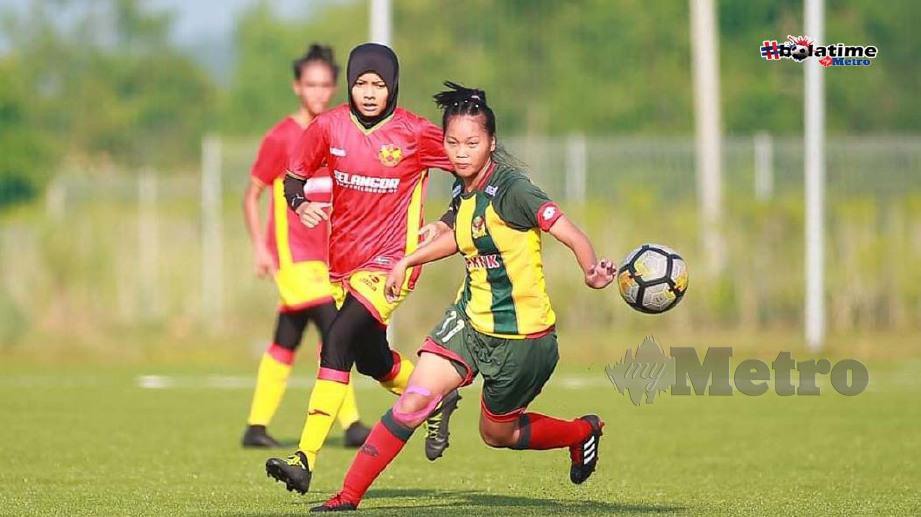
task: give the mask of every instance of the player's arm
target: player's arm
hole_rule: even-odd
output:
[[[259,199],[266,185],[256,178],[251,178],[250,182],[244,192],[243,199],[243,206],[245,225],[249,234],[253,256],[255,272],[257,276],[263,277],[270,274],[274,266],[273,258],[266,246],[259,215]]]
[[[301,222],[311,228],[316,226],[322,220],[328,220],[328,214],[323,210],[328,207],[329,203],[309,202],[305,199],[304,189],[307,179],[320,169],[328,153],[328,126],[325,118],[321,116],[308,126],[301,135],[290,156],[284,181],[285,197],[289,207],[298,214]]]
[[[404,282],[406,270],[411,267],[417,266],[436,261],[455,254],[458,250],[453,232],[442,232],[433,241],[425,246],[418,248],[412,253],[406,256],[396,263],[388,276],[385,286],[385,294],[390,301],[399,297]]]
[[[254,269],[257,276],[262,277],[270,275],[275,267],[273,258],[266,245],[263,230],[259,215],[259,200],[266,187],[271,184],[284,167],[287,158],[283,144],[276,139],[270,134],[262,142],[250,172],[250,182],[244,192],[242,200],[245,224],[250,238],[253,255]]]
[[[453,228],[456,215],[456,210],[453,200],[445,213],[437,221],[427,224],[420,229],[419,234],[420,238],[419,247],[424,246],[431,242],[441,234],[451,231]]]
[[[586,234],[566,217],[560,208],[539,188],[527,180],[522,179],[514,182],[507,188],[502,198],[498,200],[502,217],[519,229],[537,228],[548,233],[571,250],[583,272],[586,285],[592,288],[599,289],[605,287],[613,281],[615,270],[613,264],[605,259],[598,260],[594,248]]]
[[[328,220],[329,216],[325,210],[331,204],[324,202],[314,202],[306,200],[304,189],[308,178],[299,175],[288,170],[285,177],[284,182],[285,197],[289,207],[298,215],[300,222],[310,228],[314,228],[324,220]]]
[[[420,241],[419,242],[419,246],[425,246],[442,233],[449,231],[450,227],[440,219],[436,221],[425,225],[419,230]]]
[[[616,269],[614,265],[606,259],[597,260],[596,254],[593,246],[587,235],[564,215],[560,215],[550,227],[548,232],[560,242],[566,246],[572,251],[584,274],[586,285],[592,288],[599,289],[608,286],[613,280]]]
[[[425,119],[420,118],[419,125],[417,132],[417,140],[418,150],[417,154],[420,169],[437,168],[450,172],[454,171],[453,165],[448,158],[444,149],[444,137],[442,129],[436,125]]]
[[[444,150],[443,138],[443,132],[439,127],[425,119],[420,118],[417,133],[418,156],[420,169],[437,168],[448,171],[453,171],[453,166],[448,159]],[[420,246],[425,246],[439,235],[453,228],[454,213],[452,204],[444,215],[437,221],[426,225],[421,228],[419,234],[421,238]]]

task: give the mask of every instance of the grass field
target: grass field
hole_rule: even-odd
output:
[[[568,482],[568,457],[564,451],[522,452],[490,449],[481,443],[476,431],[479,386],[469,387],[453,425],[452,445],[445,457],[433,464],[424,459],[420,432],[371,490],[361,508],[369,514],[436,512],[441,515],[620,514],[918,514],[921,510],[921,360],[870,364],[869,390],[854,398],[837,395],[827,386],[820,397],[661,397],[651,406],[634,407],[607,382],[601,367],[561,369],[531,409],[570,417],[596,411],[608,421],[597,473],[579,488]],[[40,366],[5,362],[0,367],[0,465],[0,514],[110,515],[151,514],[300,515],[336,490],[354,451],[343,449],[338,427],[320,459],[311,494],[296,497],[265,477],[262,465],[268,454],[237,447],[253,381],[249,368]],[[311,372],[301,368],[273,426],[276,435],[293,444],[299,432]],[[382,390],[364,381],[357,392],[365,421],[374,422],[393,399]]]

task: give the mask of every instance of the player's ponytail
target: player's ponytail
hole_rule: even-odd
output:
[[[337,81],[339,71],[339,67],[335,60],[333,49],[329,46],[323,45],[316,43],[312,43],[305,54],[292,62],[292,68],[295,79],[300,79],[304,67],[309,64],[315,62],[320,62],[329,66],[333,76],[333,82]]]

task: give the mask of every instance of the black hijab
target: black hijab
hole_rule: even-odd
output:
[[[347,67],[347,74],[349,89],[349,104],[351,113],[355,116],[365,129],[369,129],[392,114],[396,108],[399,80],[399,65],[397,57],[393,50],[384,45],[373,43],[365,43],[354,48],[350,54]],[[388,97],[387,104],[383,112],[375,117],[365,117],[357,108],[352,98],[351,89],[360,76],[368,72],[373,72],[380,76],[388,90]]]

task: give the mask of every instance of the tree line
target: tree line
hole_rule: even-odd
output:
[[[71,0],[35,1],[24,14],[5,13],[0,21],[8,49],[0,52],[0,206],[35,196],[63,162],[111,163],[128,169],[146,166],[166,170],[198,163],[201,135],[207,131],[256,136],[294,107],[290,87],[290,62],[316,40],[334,45],[343,68],[349,49],[367,38],[367,1],[325,2],[304,19],[281,18],[267,2],[256,3],[241,13],[232,36],[235,59],[229,79],[220,80],[170,39],[174,15],[154,10],[144,0],[103,0],[87,3]],[[483,88],[499,115],[499,130],[505,134],[615,134],[688,135],[693,129],[688,6],[684,1],[582,0],[578,1],[524,0],[446,2],[402,0],[393,2],[393,44],[401,59],[401,104],[428,116],[437,116],[430,97],[446,79]],[[871,67],[826,69],[828,134],[916,134],[921,127],[921,63],[921,39],[914,35],[913,20],[921,19],[921,3],[826,0],[826,40],[878,46],[881,52]],[[722,111],[725,134],[775,133],[792,135],[802,131],[802,64],[766,62],[757,53],[762,40],[802,34],[802,0],[722,1],[718,5]],[[77,13],[66,26],[54,21],[62,8]]]

